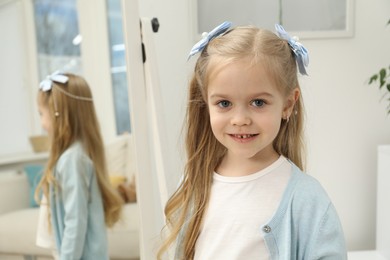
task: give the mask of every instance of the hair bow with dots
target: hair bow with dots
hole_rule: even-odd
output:
[[[295,37],[290,37],[281,25],[277,24],[275,24],[275,28],[280,38],[287,40],[288,43],[290,47],[294,53],[298,66],[299,72],[303,75],[307,75],[307,73],[305,67],[307,67],[309,63],[309,57],[307,49],[300,43],[299,43]]]
[[[212,30],[211,32],[207,33],[206,32],[202,34],[202,39],[193,46],[189,54],[188,59],[189,59],[194,55],[202,51],[207,45],[211,40],[220,35],[224,33],[231,27],[232,23],[227,21],[224,22]]]
[[[57,71],[49,75],[42,81],[40,83],[39,89],[43,91],[44,92],[46,92],[52,89],[52,83],[55,82],[64,84],[68,82],[69,78],[61,73],[60,71]]]

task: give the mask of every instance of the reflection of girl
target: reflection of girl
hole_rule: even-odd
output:
[[[45,203],[46,199],[49,207],[42,203],[41,210],[48,210],[48,214],[41,214],[38,234],[37,245],[53,248],[59,259],[108,259],[108,253],[106,231],[106,225],[111,226],[119,219],[121,208],[121,200],[119,196],[110,185],[107,174],[104,155],[104,148],[89,86],[83,78],[70,74],[55,74],[50,76],[41,83],[38,99],[38,103],[42,126],[48,132],[51,139],[51,149],[48,163],[38,189],[43,191]],[[48,219],[50,224],[44,224]]]
[[[159,259],[169,249],[170,245],[176,243],[175,259],[279,259],[287,260],[298,259],[346,259],[346,250],[342,229],[335,209],[322,187],[315,179],[303,173],[302,142],[303,108],[297,76],[297,62],[300,73],[305,74],[308,61],[307,51],[304,47],[290,38],[281,26],[276,26],[280,37],[269,31],[252,27],[238,27],[228,31],[229,23],[224,23],[209,34],[194,47],[190,55],[200,52],[189,88],[186,132],[186,146],[188,159],[182,183],[167,203],[165,210],[169,233],[159,252]]]

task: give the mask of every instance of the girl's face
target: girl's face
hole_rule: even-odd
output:
[[[48,106],[43,105],[41,101],[40,103],[38,100],[38,106],[41,122],[42,128],[47,131],[47,132],[50,136],[52,133],[52,123],[49,110],[47,107]]]
[[[273,147],[273,142],[279,131],[281,123],[281,119],[290,115],[295,101],[299,96],[299,91],[297,88],[290,97],[285,97],[277,88],[271,80],[262,66],[248,66],[249,61],[244,59],[227,65],[217,70],[210,76],[207,94],[211,126],[213,133],[218,141],[227,148],[227,157],[232,156],[236,158],[262,160],[271,156],[275,157],[277,154]]]

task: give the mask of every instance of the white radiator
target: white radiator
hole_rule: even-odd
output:
[[[390,260],[390,221],[389,223],[390,215],[390,145],[380,145],[378,148],[378,158],[377,181],[377,208],[376,231],[376,250],[370,251],[357,251],[348,253],[348,260]]]
[[[378,252],[388,259],[390,259],[390,145],[382,145],[378,147],[378,165],[377,188],[377,217],[376,240],[376,248]]]

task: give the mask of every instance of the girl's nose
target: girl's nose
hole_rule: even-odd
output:
[[[239,126],[248,125],[251,123],[251,119],[248,111],[244,109],[236,109],[238,110],[234,111],[231,120],[231,124],[234,125]]]

